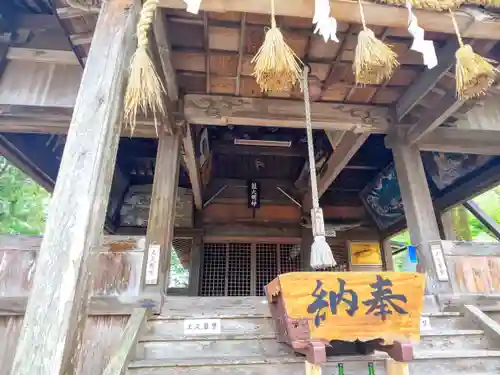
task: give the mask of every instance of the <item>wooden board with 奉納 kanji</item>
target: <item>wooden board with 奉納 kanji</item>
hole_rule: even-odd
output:
[[[280,275],[265,287],[270,304],[280,297],[289,319],[308,319],[310,339],[319,340],[365,341],[382,338],[388,345],[395,341],[418,342],[420,338],[420,323],[424,294],[424,275],[419,273],[373,272],[297,272]]]

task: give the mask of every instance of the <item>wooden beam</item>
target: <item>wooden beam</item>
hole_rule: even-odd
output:
[[[211,144],[212,151],[219,154],[236,155],[257,155],[261,156],[266,155],[271,156],[294,157],[305,157],[307,154],[307,149],[304,147],[290,146],[292,147],[277,147],[259,146],[237,145],[233,143],[214,141]]]
[[[83,32],[81,33],[72,34],[69,36],[73,45],[81,45],[90,44],[92,40],[93,36],[93,32]]]
[[[24,105],[16,105],[0,104],[0,132],[13,133],[38,133],[61,134],[67,134],[69,129],[73,108],[67,107],[40,106]],[[156,138],[158,137],[152,120],[138,119],[137,125],[133,135],[134,137],[145,138]],[[132,136],[131,132],[129,128],[122,128],[122,136]]]
[[[345,131],[340,131],[336,130],[338,131],[325,131],[326,134],[332,148],[334,150],[338,147],[343,138],[346,133]]]
[[[179,171],[181,136],[180,131],[172,135],[160,134],[158,147],[149,215],[146,238],[147,248],[147,253],[144,258],[141,284],[144,286],[144,291],[149,294],[156,293],[163,295],[166,291],[170,266],[171,243],[172,245]]]
[[[500,131],[494,130],[478,130],[448,128],[442,127],[436,129],[422,138],[417,142],[418,148],[422,151],[434,151],[454,153],[460,153],[484,155],[500,155]],[[391,146],[388,140],[386,146]]]
[[[200,170],[198,160],[196,156],[193,136],[190,125],[186,123],[185,133],[182,139],[182,154],[185,166],[188,172],[190,180],[196,209],[200,210],[203,208],[202,189]]]
[[[319,198],[323,195],[363,144],[368,138],[370,134],[368,133],[363,133],[359,134],[352,132],[348,132],[340,142],[338,147],[334,151],[330,157],[326,162],[319,176],[318,183],[318,188]],[[306,212],[310,210],[312,203],[312,195],[310,191],[304,196],[303,205]]]
[[[168,97],[173,104],[178,100],[178,88],[176,80],[176,73],[171,61],[171,46],[166,21],[166,15],[164,10],[159,10],[156,14],[153,25],[153,29],[156,41],[160,61],[164,75],[167,92]]]
[[[426,291],[429,293],[448,292],[451,287],[448,281],[441,280],[436,270],[434,251],[430,248],[432,247],[432,242],[441,240],[440,234],[432,200],[423,165],[420,153],[416,145],[409,145],[400,139],[392,149],[398,182],[404,207],[404,211],[409,232],[412,244],[418,247],[419,261],[417,268],[419,272],[425,273],[426,277]]]
[[[126,371],[129,362],[134,355],[141,329],[147,320],[148,310],[143,308],[134,310],[128,321],[124,331],[123,331],[120,343],[116,353],[110,358],[109,362],[102,375],[121,375]]]
[[[302,102],[293,100],[248,98],[212,95],[193,95],[185,95],[184,112],[187,121],[192,124],[225,126],[230,125],[237,125],[304,128],[305,117]],[[385,133],[388,129],[391,122],[388,106],[353,105],[334,103],[311,103],[312,125],[316,129],[335,130],[355,130],[361,132]]]
[[[439,64],[432,69],[425,70],[412,85],[408,88],[400,99],[396,102],[396,116],[399,121],[414,108],[424,96],[428,94],[436,84],[455,63],[456,62],[455,53],[459,47],[455,37],[449,41],[437,52]]]
[[[53,196],[43,240],[40,250],[32,288],[18,343],[11,375],[50,374],[59,375],[76,373],[77,364],[74,360],[75,352],[82,343],[88,300],[91,249],[99,245],[102,236],[105,214],[119,139],[123,102],[123,90],[131,55],[135,49],[134,36],[140,7],[126,5],[119,1],[104,2],[97,24],[87,66],[84,72]]]
[[[408,131],[405,137],[405,141],[409,144],[413,144],[419,141],[422,137],[431,132],[439,126],[449,117],[459,109],[465,102],[465,100],[456,98],[455,93],[454,92],[445,95],[437,105],[428,109],[420,119],[417,124]]]
[[[439,231],[431,197],[420,153],[418,149],[415,145],[410,146],[401,141],[394,144],[392,149],[399,185],[404,206],[405,214],[411,239],[413,245],[418,245],[431,241],[440,240]]]
[[[498,223],[489,215],[481,209],[478,204],[473,201],[474,200],[470,200],[464,203],[464,207],[478,219],[496,238],[498,240],[500,240],[500,227]]]
[[[10,47],[7,56],[7,60],[13,60],[32,61],[40,63],[50,63],[66,65],[80,65],[77,58],[72,51],[60,50],[39,49],[31,48],[14,47]]]
[[[406,8],[368,2],[364,2],[363,7],[367,24],[378,26],[406,29],[407,25],[408,14]],[[459,28],[463,29],[464,25],[470,22],[471,16],[480,21],[471,26],[464,36],[469,38],[500,39],[500,29],[494,16],[487,16],[486,11],[465,9],[456,11],[456,17]],[[202,0],[200,10],[211,12],[240,12],[266,14],[270,14],[271,9],[268,0]],[[453,25],[448,13],[422,10],[415,10],[420,26],[427,31],[455,34]],[[313,19],[314,1],[294,0],[276,2],[276,15],[307,18]],[[346,23],[362,24],[357,2],[350,0],[332,0],[332,7],[335,11],[335,18]],[[185,9],[185,3],[181,0],[159,0],[159,7]]]
[[[444,210],[464,202],[492,188],[500,183],[500,165],[497,164],[487,169],[472,178],[468,179],[463,183],[457,186],[451,190],[447,190],[446,194],[436,199],[435,204],[439,209]]]

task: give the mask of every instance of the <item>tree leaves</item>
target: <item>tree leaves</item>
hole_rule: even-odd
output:
[[[50,198],[50,194],[34,182],[34,181],[21,171],[10,163],[5,157],[0,156],[0,233],[11,234],[21,234],[38,235],[43,233],[48,205]]]

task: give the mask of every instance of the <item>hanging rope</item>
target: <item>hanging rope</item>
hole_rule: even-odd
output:
[[[157,73],[149,52],[149,41],[148,34],[152,24],[158,5],[158,0],[146,0],[143,5],[137,27],[137,34],[138,46],[131,60],[130,72],[125,97],[125,111],[124,116],[125,122],[134,132],[137,116],[140,113],[147,115],[152,111],[156,131],[158,135],[158,124],[157,119],[158,115],[163,116],[165,112],[163,102],[163,96],[166,91]]]
[[[312,129],[311,110],[308,81],[309,75],[309,67],[305,64],[303,74],[303,80],[302,84],[303,90],[305,109],[307,142],[310,174],[311,182],[312,204],[311,216],[312,222],[312,227],[314,239],[311,249],[311,259],[310,263],[312,268],[326,268],[335,266],[336,264],[330,247],[326,241],[323,213],[319,205],[319,196],[318,192],[315,159],[313,134]]]

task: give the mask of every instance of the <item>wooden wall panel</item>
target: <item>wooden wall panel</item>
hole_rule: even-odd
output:
[[[447,258],[448,267],[450,278],[454,293],[500,293],[500,258],[496,257],[459,256],[458,256]]]
[[[104,239],[102,248],[95,249],[93,253],[95,257],[96,267],[93,292],[93,296],[137,296],[140,291],[140,278],[142,270],[142,262],[145,244],[144,237],[108,236]],[[0,236],[0,297],[29,297],[32,279],[35,271],[37,252],[41,242],[41,237],[33,236]]]
[[[0,104],[63,107],[73,108],[81,79],[82,71],[81,67],[76,65],[66,65],[46,63],[39,63],[32,61],[10,61],[7,66],[4,73],[0,81]]]
[[[79,361],[78,375],[89,375],[102,374],[109,360],[110,356],[114,354],[118,347],[123,330],[128,320],[129,316],[93,316],[87,318],[83,339],[84,345],[80,349],[78,353]],[[0,318],[0,375],[9,375],[23,319],[23,316],[5,316]]]

